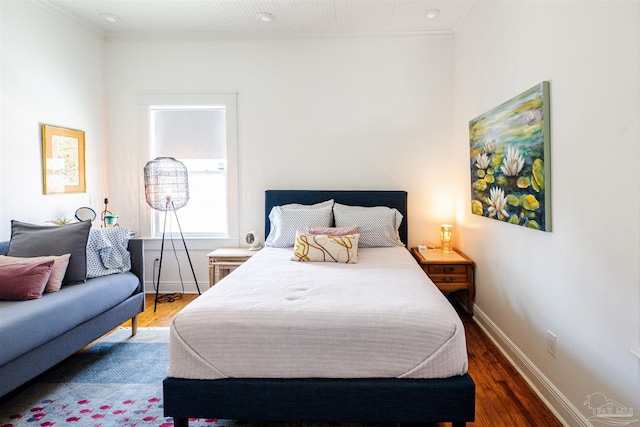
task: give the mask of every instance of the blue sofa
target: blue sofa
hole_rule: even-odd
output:
[[[131,271],[89,279],[84,283],[64,285],[58,292],[45,293],[40,299],[24,301],[0,301],[0,397],[8,393],[52,367],[127,320],[132,318],[132,335],[136,333],[138,314],[145,310],[143,239],[130,239],[128,247],[131,257]],[[7,255],[9,242],[0,242],[0,255]]]

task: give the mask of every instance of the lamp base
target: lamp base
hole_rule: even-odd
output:
[[[195,272],[184,237],[178,218],[175,207],[171,199],[167,199],[163,229],[158,270],[157,282],[155,284],[155,289],[156,293],[154,307],[154,314],[156,311],[158,302],[163,302],[165,301],[160,301],[161,297],[159,293],[162,264],[163,259],[167,217],[170,211],[174,214],[187,257],[199,295],[201,295],[201,293],[196,276]],[[162,298],[166,298],[166,302],[172,302],[176,300],[176,294],[170,294],[162,297]],[[180,293],[180,298],[183,296]],[[171,239],[173,244],[172,236]],[[175,253],[175,246],[174,251]]]

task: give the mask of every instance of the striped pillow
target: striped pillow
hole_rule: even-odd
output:
[[[357,254],[358,246],[359,234],[336,236],[312,234],[304,234],[297,231],[295,241],[294,252],[291,260],[306,262],[325,262],[348,263],[358,263],[358,258]]]

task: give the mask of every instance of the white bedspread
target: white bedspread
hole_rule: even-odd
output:
[[[464,374],[467,370],[467,353],[463,326],[455,310],[420,268],[404,247],[359,249],[359,264],[309,263],[290,261],[292,249],[265,248],[182,310],[174,319],[171,326],[169,376],[189,379],[253,378],[441,378]]]

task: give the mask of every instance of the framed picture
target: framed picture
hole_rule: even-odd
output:
[[[43,180],[45,194],[81,193],[86,192],[85,171],[85,132],[81,131],[47,125],[42,125]]]
[[[545,81],[483,114],[469,121],[471,182],[471,213],[516,225],[543,231],[551,231],[550,170],[550,121],[549,82]]]

